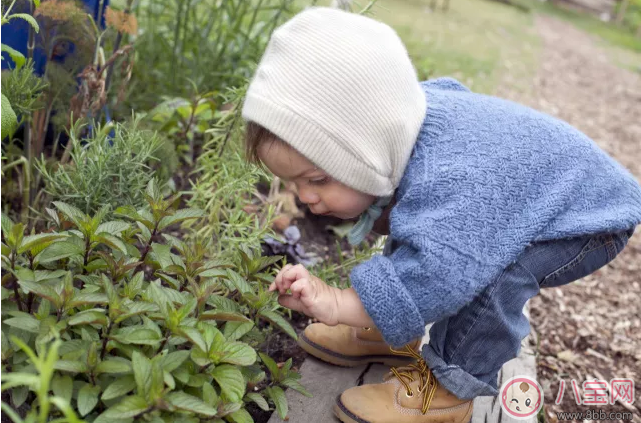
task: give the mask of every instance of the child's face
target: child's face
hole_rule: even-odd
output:
[[[261,143],[258,147],[258,155],[260,159],[269,169],[273,174],[286,181],[293,181],[296,185],[300,201],[308,205],[312,213],[321,215],[327,214],[344,219],[349,219],[357,217],[376,201],[374,196],[357,191],[335,180],[320,169],[315,169],[315,165],[295,150],[283,142],[270,140]]]

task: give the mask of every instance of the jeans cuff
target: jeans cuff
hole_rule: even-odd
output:
[[[460,399],[473,399],[479,396],[498,396],[499,391],[486,383],[473,376],[457,365],[448,364],[428,345],[423,346],[422,355],[427,365],[441,385],[450,392]]]

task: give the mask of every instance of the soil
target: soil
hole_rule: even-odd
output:
[[[641,378],[641,237],[638,229],[624,250],[613,262],[588,277],[563,287],[542,290],[531,302],[531,322],[539,338],[537,357],[537,377],[545,391],[544,412],[547,421],[558,422],[556,412],[585,412],[589,409],[632,413],[634,422],[641,422],[641,403],[596,406],[576,404],[572,389],[572,378],[581,388],[584,381],[597,379],[609,382],[611,378],[629,378],[638,383]],[[518,101],[567,121],[594,139],[596,143],[641,180],[641,74],[617,67],[599,40],[567,23],[548,16],[537,16],[535,27],[543,43],[539,68],[528,93],[510,90],[509,83],[498,89],[497,95]],[[561,383],[565,380],[565,391],[560,404],[555,404]]]

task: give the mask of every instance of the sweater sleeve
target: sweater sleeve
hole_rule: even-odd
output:
[[[396,348],[424,335],[426,325],[455,314],[461,308],[473,300],[484,287],[480,282],[487,277],[490,270],[486,265],[444,243],[436,241],[424,236],[416,236],[412,239],[403,241],[389,256],[376,255],[369,260],[354,267],[350,275],[352,285],[358,294],[366,310],[387,342]]]

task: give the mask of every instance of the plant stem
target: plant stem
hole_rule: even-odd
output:
[[[144,250],[140,260],[141,262],[136,268],[135,272],[134,273],[138,271],[140,266],[144,266],[145,259],[150,249],[151,244],[154,236],[155,236],[157,232],[158,223],[156,223],[153,231],[150,237],[149,241]]]
[[[103,360],[106,352],[106,348],[109,334],[112,328],[112,322],[110,322],[107,328],[106,333],[103,334],[103,340],[101,352],[100,356],[101,360]]]
[[[4,20],[5,20],[13,7],[16,1],[17,0],[13,0],[12,2],[6,11],[5,15],[1,18]]]
[[[225,136],[223,143],[219,152],[219,158],[222,157],[225,147],[232,133],[238,119],[239,114],[237,110],[235,110],[235,114],[232,122],[228,131]]]
[[[21,298],[19,293],[18,286],[18,282],[16,278],[12,275],[13,279],[14,279],[13,283],[14,287],[14,294],[16,298],[16,301],[18,308],[19,311],[23,311]],[[11,267],[14,272],[15,272],[15,257],[17,253],[16,249],[12,252],[11,263]]]
[[[87,236],[85,243],[85,250],[84,261],[83,270],[82,274],[85,275],[86,273],[86,267],[88,263],[88,257],[91,249],[90,246],[90,241],[88,237]]]
[[[160,345],[159,349],[157,350],[156,354],[158,354],[161,352],[165,345],[170,335],[170,330],[167,329],[164,334],[164,338]]]

